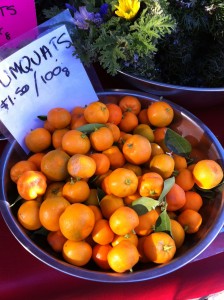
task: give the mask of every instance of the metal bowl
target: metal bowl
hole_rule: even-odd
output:
[[[0,131],[0,141],[5,140],[7,139]]]
[[[119,274],[112,272],[107,272],[97,269],[96,266],[90,263],[84,267],[75,267],[65,262],[60,255],[54,253],[51,249],[42,235],[36,235],[22,228],[18,222],[16,217],[17,205],[10,207],[17,197],[16,185],[11,182],[9,172],[13,164],[19,160],[26,158],[25,154],[22,154],[16,150],[18,145],[15,140],[12,144],[8,143],[4,150],[1,160],[0,169],[1,179],[0,186],[0,208],[4,219],[10,230],[15,237],[24,247],[24,248],[42,262],[57,270],[72,276],[94,281],[117,283],[135,282],[147,280],[160,277],[172,272],[184,266],[194,259],[208,247],[219,233],[223,225],[224,215],[224,194],[220,192],[210,201],[205,200],[202,208],[200,211],[203,217],[203,222],[200,229],[197,233],[187,237],[182,247],[177,252],[174,259],[169,263],[161,265],[156,265],[151,263],[139,265],[133,268],[135,272]],[[222,146],[214,135],[200,120],[183,108],[175,104],[171,104],[175,112],[175,116],[172,128],[176,130],[192,142],[193,150],[197,154],[216,160],[224,169],[224,156]],[[125,95],[133,95],[137,97],[142,101],[142,105],[146,106],[151,102],[158,101],[158,97],[153,96],[140,92],[118,90],[98,92],[99,100],[106,102],[111,101],[115,102]]]
[[[224,102],[224,88],[202,88],[183,86],[162,83],[150,80],[140,77],[121,71],[119,71],[117,76],[122,80],[126,81],[128,83],[132,86],[141,90],[160,97],[163,97],[184,107],[188,109],[214,106],[220,104]]]

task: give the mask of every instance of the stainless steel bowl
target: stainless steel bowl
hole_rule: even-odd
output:
[[[166,275],[184,266],[194,259],[206,249],[212,242],[218,234],[223,226],[224,214],[224,193],[219,193],[210,201],[205,200],[201,212],[203,218],[203,222],[199,231],[195,234],[187,237],[183,246],[177,252],[175,257],[171,262],[161,265],[157,265],[150,263],[134,267],[134,272],[131,273],[117,274],[113,272],[107,272],[97,269],[95,265],[89,264],[84,267],[75,267],[65,262],[60,255],[55,254],[50,248],[43,236],[39,235],[35,235],[21,227],[17,220],[16,213],[18,206],[9,207],[17,198],[17,193],[16,186],[10,181],[9,171],[13,164],[19,160],[26,158],[25,154],[22,154],[16,150],[18,145],[15,140],[12,144],[8,143],[4,151],[1,159],[0,168],[1,179],[0,186],[0,207],[2,215],[9,229],[18,241],[29,252],[42,262],[59,271],[77,277],[94,281],[120,283],[144,281]],[[176,104],[171,104],[175,112],[175,116],[172,128],[176,130],[193,143],[193,151],[203,154],[207,157],[216,160],[224,169],[224,155],[222,146],[212,132],[199,119],[183,108]],[[142,101],[142,105],[146,106],[151,102],[158,101],[158,97],[148,95],[146,93],[123,90],[111,90],[98,93],[100,100],[105,102],[112,101],[116,102],[125,95],[133,95],[137,97]]]
[[[163,97],[184,107],[188,109],[214,106],[220,104],[224,102],[224,88],[202,88],[182,86],[163,83],[158,82],[146,79],[147,78],[138,77],[122,71],[119,71],[117,76],[122,80],[126,81],[128,83],[132,86],[141,90],[160,97]]]
[[[3,135],[0,133],[0,142],[2,140],[6,140],[7,138]]]

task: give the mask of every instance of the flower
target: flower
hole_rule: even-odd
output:
[[[75,30],[71,30],[71,36],[74,46],[74,56],[78,57],[85,66],[97,63],[111,75],[116,75],[120,70],[132,75],[175,85],[205,87],[216,87],[223,86],[224,78],[224,7],[223,0],[205,0],[201,1],[191,0],[64,0],[70,2],[65,5],[70,11],[74,18]],[[43,11],[46,18],[50,18],[54,15],[58,14],[59,8],[55,6]]]
[[[124,18],[127,20],[129,20],[136,16],[140,8],[140,1],[138,0],[119,0],[119,5],[115,5],[115,9],[116,7],[117,9],[115,12],[116,15],[120,17]]]
[[[79,29],[88,30],[90,25],[90,22],[92,22],[98,25],[102,23],[102,19],[100,13],[93,14],[95,13],[91,12],[88,12],[86,8],[86,6],[81,6],[80,8],[79,6],[79,11],[75,10],[74,15],[74,22],[75,24]]]
[[[75,50],[74,55],[80,59],[85,66],[98,62],[110,75],[116,75],[118,71],[131,69],[142,73],[146,71],[151,74],[155,69],[154,57],[157,51],[158,42],[167,35],[171,33],[175,26],[175,22],[167,12],[167,2],[163,0],[153,1],[155,0],[76,0],[74,2],[75,6],[65,5],[73,13],[75,28],[72,38]]]
[[[87,30],[89,27],[89,25],[87,21],[92,21],[94,17],[94,14],[87,11],[85,6],[81,6],[80,8],[79,6],[79,11],[76,10],[74,14],[74,22],[77,27],[81,29]]]
[[[107,15],[109,9],[109,5],[107,3],[103,3],[100,8],[99,12],[102,18],[106,15]]]

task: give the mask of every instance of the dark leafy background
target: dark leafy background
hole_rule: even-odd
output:
[[[43,10],[52,8],[52,7],[56,6],[60,9],[65,9],[65,3],[69,2],[68,1],[58,0],[37,0],[35,1],[37,17],[38,24],[40,24],[47,20],[44,14],[43,15]]]

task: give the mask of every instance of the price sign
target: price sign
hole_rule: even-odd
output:
[[[27,31],[37,26],[36,12],[35,7],[35,0],[28,0],[24,1],[18,0],[10,0],[12,1],[5,0],[1,0],[0,3],[0,46],[6,43]]]
[[[53,107],[63,107],[70,110],[76,105],[84,105],[99,99],[98,98],[83,66],[81,62],[73,56],[74,50],[71,39],[65,26],[63,25],[26,46],[4,60],[0,64],[0,119],[5,126],[10,132],[26,152],[28,152],[24,142],[25,135],[31,130],[44,125],[38,118],[37,115],[46,115],[49,110]]]

